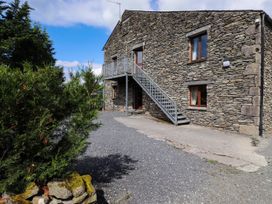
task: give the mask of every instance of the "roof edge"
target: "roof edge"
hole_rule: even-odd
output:
[[[126,12],[130,12],[147,13],[181,13],[198,12],[264,12],[265,14],[265,11],[260,9],[237,9],[231,10],[225,9],[227,10],[221,9],[214,9],[208,10],[210,9],[203,10],[205,9],[193,10],[164,10],[160,11],[150,10],[133,10],[129,9],[131,10],[125,10],[124,13]]]
[[[102,49],[103,52],[106,46],[110,40],[115,30],[117,29],[118,25],[120,25],[122,21],[126,20],[124,18],[127,13],[134,13],[134,10],[125,10],[122,15],[121,18],[122,19],[119,19],[117,23],[111,33],[107,40]]]
[[[114,32],[117,28],[118,26],[121,22],[120,19],[115,26],[107,40],[104,45],[102,49],[102,51],[104,51],[105,47],[108,43]]]
[[[130,13],[132,14],[137,13],[191,13],[196,12],[200,13],[207,12],[228,12],[255,12],[264,13],[266,18],[268,22],[272,25],[272,20],[270,16],[263,10],[248,9],[232,10],[225,10],[221,9],[223,10],[187,10],[169,11],[159,11],[141,10],[125,10],[122,15],[120,20],[118,21],[110,35],[107,40],[102,49],[103,52],[104,50],[111,38],[113,34],[122,21],[126,20],[126,15]]]

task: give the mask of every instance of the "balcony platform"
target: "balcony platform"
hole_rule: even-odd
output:
[[[133,60],[126,57],[122,57],[122,58],[116,60],[116,61],[109,63],[104,64],[102,69],[103,77],[104,80],[113,80],[122,77],[126,76],[128,73],[128,76],[132,76],[133,70]]]
[[[103,79],[106,80],[115,80],[126,76],[126,73],[122,74],[114,75],[107,76],[103,76]],[[127,73],[128,76],[132,76],[132,74],[131,73]]]

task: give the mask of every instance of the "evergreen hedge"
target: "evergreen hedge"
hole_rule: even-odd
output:
[[[62,177],[66,170],[76,157],[83,152],[87,144],[87,138],[90,131],[97,126],[92,121],[96,118],[102,99],[99,93],[102,87],[99,82],[99,78],[94,75],[91,69],[79,72],[72,77],[70,81],[64,83],[63,72],[61,68],[53,67],[46,67],[33,71],[30,66],[25,65],[23,71],[19,69],[12,69],[2,64],[0,67],[0,179],[0,193],[5,191],[12,192],[20,191],[28,182],[33,181],[41,184],[54,177]]]

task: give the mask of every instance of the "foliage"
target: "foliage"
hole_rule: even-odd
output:
[[[85,71],[81,71],[72,77],[70,81],[63,83],[63,76],[62,69],[54,67],[47,67],[33,71],[29,64],[25,64],[22,71],[18,69],[12,69],[6,66],[0,66],[0,170],[0,192],[9,191],[15,192],[23,188],[27,182],[34,181],[42,183],[54,177],[61,177],[66,169],[77,156],[84,151],[87,144],[87,138],[90,130],[97,126],[91,121],[96,118],[97,112],[102,99],[100,94],[96,94],[101,91],[100,79],[94,75],[90,68]]]
[[[31,9],[27,2],[22,3],[21,5],[20,0],[15,0],[10,3],[4,1],[0,1],[0,62],[8,65],[13,68],[23,68],[23,64],[27,62],[27,63],[31,64],[34,70],[39,67],[43,67],[46,65],[54,65],[55,61],[54,56],[54,50],[52,44],[46,31],[42,30],[39,25],[32,23],[30,19],[30,13]]]

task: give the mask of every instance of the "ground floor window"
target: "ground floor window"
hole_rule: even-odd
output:
[[[113,100],[117,98],[118,93],[118,89],[117,86],[112,86],[112,98]]]
[[[207,85],[192,85],[194,86],[189,86],[190,96],[190,106],[197,107],[207,107]]]

